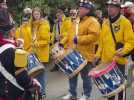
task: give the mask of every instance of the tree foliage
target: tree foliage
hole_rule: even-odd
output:
[[[30,7],[32,8],[36,6],[38,6],[43,9],[44,9],[45,12],[50,15],[53,13],[54,14],[59,6],[63,6],[67,9],[66,10],[72,7],[77,7],[79,0],[7,0],[8,2],[9,7],[11,11],[11,13],[12,11],[15,17],[18,21],[19,22],[20,17],[21,19],[23,9],[26,7]],[[105,7],[105,3],[109,0],[90,0],[95,3],[97,9],[100,9],[104,11]],[[123,1],[127,1],[129,0],[125,0]],[[130,0],[128,1],[132,1],[134,0]]]

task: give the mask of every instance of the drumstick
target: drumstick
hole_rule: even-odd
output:
[[[80,20],[78,19],[76,19],[76,25],[75,36],[78,37],[79,28],[79,24]],[[77,46],[76,44],[74,48],[77,48]]]
[[[77,18],[76,23],[76,34],[74,35],[78,36],[79,24],[79,20]]]

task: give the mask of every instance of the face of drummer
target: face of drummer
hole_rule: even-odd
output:
[[[79,17],[82,18],[88,14],[89,12],[90,14],[90,9],[88,9],[84,7],[79,7]]]
[[[36,20],[40,20],[41,16],[41,13],[38,11],[34,11],[33,14],[33,18]]]
[[[132,22],[134,22],[134,8],[130,8],[129,11],[128,15],[128,19]]]
[[[114,17],[118,15],[119,14],[121,10],[120,7],[118,7],[114,5],[108,5],[107,8],[108,14],[110,17]]]

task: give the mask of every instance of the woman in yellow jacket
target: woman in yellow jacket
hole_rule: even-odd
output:
[[[131,24],[124,16],[120,14],[120,2],[113,0],[114,1],[109,0],[108,5],[108,12],[109,18],[105,20],[104,21],[102,26],[102,30],[100,34],[99,48],[98,49],[96,56],[101,59],[102,64],[103,63],[107,63],[113,60],[114,59],[116,60],[118,64],[118,68],[120,69],[123,74],[125,74],[125,65],[126,59],[122,56],[124,56],[130,52],[134,47],[134,36]],[[119,100],[123,100],[123,92],[122,90],[119,94],[118,99]],[[115,100],[115,99],[114,95],[113,97],[111,97],[107,100]],[[112,35],[112,33],[113,33],[115,37],[115,41]],[[119,45],[120,43],[120,47],[119,49]],[[122,43],[122,48],[121,46]]]
[[[17,41],[18,40],[20,39],[21,40],[22,38],[22,42],[24,42],[23,46],[24,50],[26,50],[28,52],[32,52],[32,50],[31,46],[32,40],[31,27],[29,23],[29,18],[25,17],[23,17],[22,20],[22,25],[16,29],[15,37]]]
[[[33,9],[32,16],[32,41],[33,51],[37,56],[40,61],[41,62],[45,65],[43,66],[47,66],[49,61],[49,52],[50,36],[50,28],[49,24],[47,20],[42,19],[41,10],[37,7]],[[45,70],[43,74],[42,72],[38,77],[37,75],[37,78],[41,84],[42,85],[41,94],[44,99],[45,95],[45,77],[44,79]]]

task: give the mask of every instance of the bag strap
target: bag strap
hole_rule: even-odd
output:
[[[57,24],[58,26],[58,33],[60,36],[61,33],[60,28],[60,24],[59,20]]]
[[[116,45],[117,42],[114,34],[114,33],[111,21],[109,20],[110,27],[113,39]]]

